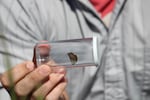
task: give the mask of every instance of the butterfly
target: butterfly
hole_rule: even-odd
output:
[[[74,53],[70,52],[68,54],[70,60],[73,66],[74,65],[75,65],[78,60],[77,54],[76,56]]]

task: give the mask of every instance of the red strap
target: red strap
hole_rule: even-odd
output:
[[[115,5],[116,0],[90,0],[90,1],[93,5],[94,7],[98,12],[101,16],[102,18],[110,12],[112,11]]]

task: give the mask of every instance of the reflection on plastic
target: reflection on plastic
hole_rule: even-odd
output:
[[[99,65],[98,50],[98,42],[97,37],[94,37],[90,38],[79,39],[65,40],[60,41],[44,42],[40,42],[36,44],[35,49],[36,62],[37,66],[40,66],[41,64],[45,64],[52,60],[57,64],[53,65],[50,66],[63,66],[68,68],[69,67],[82,67],[93,66],[97,66]]]

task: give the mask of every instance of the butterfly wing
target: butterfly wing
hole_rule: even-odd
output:
[[[71,53],[68,53],[69,58],[73,66],[74,65],[75,65],[78,59],[77,55],[73,54],[75,53],[69,52]]]

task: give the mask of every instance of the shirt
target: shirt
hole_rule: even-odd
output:
[[[33,53],[33,48],[36,43],[41,40],[48,40],[52,41],[59,40],[75,39],[95,36],[99,37],[99,48],[100,66],[96,67],[77,68],[71,69],[67,69],[68,85],[67,89],[71,100],[149,100],[150,80],[149,68],[150,52],[149,47],[150,43],[149,38],[150,14],[147,10],[149,9],[150,0],[117,0],[110,20],[109,27],[106,26],[100,18],[98,13],[93,6],[88,0],[0,0],[0,24],[1,28],[0,33],[0,71],[2,72],[6,70],[8,65],[7,60],[13,66],[25,60],[31,60]],[[4,100],[5,98],[9,96],[2,92],[0,99]]]

